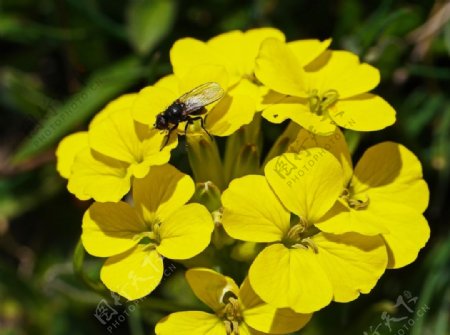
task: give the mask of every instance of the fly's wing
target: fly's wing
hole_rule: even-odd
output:
[[[218,83],[214,82],[208,82],[196,87],[190,91],[181,96],[178,100],[186,105],[185,113],[188,114],[198,110],[205,106],[210,104],[220,99],[224,95],[224,91]]]

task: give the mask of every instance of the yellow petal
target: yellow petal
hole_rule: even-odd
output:
[[[165,111],[174,101],[180,97],[179,93],[161,86],[148,86],[141,90],[136,98],[132,107],[132,115],[135,120],[143,124],[154,126],[157,115]]]
[[[174,137],[161,149],[166,139],[166,134],[156,129],[150,129],[146,125],[135,122],[131,116],[131,109],[119,110],[105,118],[100,122],[90,128],[89,133],[89,140],[91,148],[109,157],[128,163],[130,174],[138,178],[144,177],[148,172],[151,165],[162,165],[169,161],[170,157],[170,150],[174,148],[177,144],[177,138]]]
[[[308,83],[308,90],[316,90],[320,97],[326,92],[330,90],[334,90],[338,92],[340,100],[351,97],[359,94],[368,92],[377,86],[380,80],[380,75],[377,69],[365,63],[360,63],[357,55],[347,51],[329,51],[324,53],[307,67],[305,79]]]
[[[135,170],[131,173],[138,178],[142,178],[146,176],[150,167],[166,164],[170,160],[171,154],[171,150],[175,148],[178,144],[178,137],[172,136],[165,146],[162,149],[161,147],[166,141],[166,134],[156,129],[148,130],[147,137],[141,141],[139,160],[134,163],[133,167]]]
[[[223,193],[222,198],[222,202],[224,209],[222,220],[223,227],[229,235],[235,238],[247,241],[258,242],[269,242],[280,241],[290,228],[290,214],[282,205],[263,176],[249,175],[241,178],[234,179]]]
[[[71,173],[73,164],[76,156],[78,153],[89,146],[88,141],[88,137],[87,132],[78,132],[67,136],[61,140],[56,150],[57,164],[56,168],[60,175],[64,178],[68,179]]]
[[[318,249],[317,260],[325,271],[333,287],[334,296],[334,300],[338,302],[347,302],[356,299],[360,293],[369,293],[384,272],[387,264],[387,254],[382,239],[378,236],[370,237],[352,233],[340,235],[336,235],[321,233],[314,236],[313,240]]]
[[[390,224],[386,227],[390,232],[382,235],[387,246],[389,258],[387,268],[399,268],[407,265],[413,262],[417,257],[420,250],[424,247],[430,236],[430,229],[426,220],[420,213],[406,206],[401,206],[400,204],[396,204],[394,209],[393,207],[384,214],[386,218],[386,224]]]
[[[264,108],[262,114],[262,116],[271,122],[277,124],[283,122],[287,119],[292,119],[297,114],[304,114],[308,113],[308,118],[310,112],[308,107],[306,105],[306,100],[301,98],[292,97],[288,97],[282,94],[278,93],[274,91],[270,91],[264,98],[263,102]]]
[[[329,109],[330,116],[338,125],[344,128],[360,131],[371,131],[383,129],[393,124],[396,119],[396,112],[386,101],[379,96],[367,93],[352,97],[352,98],[344,100],[339,100],[334,106]]]
[[[226,68],[230,75],[234,78],[233,82],[239,80],[245,73],[245,57],[247,57],[244,52],[245,42],[244,35],[241,31],[235,30],[218,35],[210,39],[207,43],[210,52],[214,52],[214,55],[220,55],[220,59],[215,57],[215,61],[220,61]]]
[[[138,162],[141,158],[140,145],[140,141],[136,132],[134,120],[132,119],[130,110],[120,110],[104,118],[102,122],[98,122],[96,125],[91,127],[89,131],[89,142],[92,149],[112,158],[125,162],[131,163]]]
[[[195,190],[195,186],[191,177],[182,173],[171,165],[167,164],[162,166],[156,166],[152,167],[150,172],[145,178],[139,179],[135,179],[133,185],[133,198],[137,208],[142,214],[142,216],[150,221],[156,217],[163,221],[167,219],[170,215],[187,202],[191,197]]]
[[[264,86],[259,86],[259,104],[257,109],[259,112],[259,110],[263,111],[272,105],[280,103],[282,103],[285,98],[286,100],[287,96],[286,95],[269,89],[268,87]],[[298,99],[293,101],[299,101],[300,104],[306,100],[299,98]],[[280,123],[283,121],[277,122],[270,120],[270,122],[276,123]]]
[[[207,115],[205,122],[205,126],[211,134],[218,136],[229,136],[243,126],[250,123],[253,119],[257,104],[257,99],[254,98],[258,96],[259,92],[258,88],[253,84],[247,80],[242,80],[238,85],[217,103]]]
[[[353,174],[352,162],[349,150],[344,136],[340,129],[336,128],[333,134],[326,136],[319,136],[303,129],[300,130],[294,142],[289,145],[288,152],[296,153],[309,148],[319,147],[323,148],[333,154],[340,162],[344,173],[344,185],[347,186]]]
[[[187,312],[181,312],[173,313],[159,321],[155,329],[156,335],[207,335],[226,335],[226,329],[223,322],[215,315],[198,311],[189,311]]]
[[[154,249],[150,249],[142,245],[137,245],[136,247],[122,254],[108,258],[101,270],[100,276],[102,281],[108,289],[119,294],[129,300],[133,300],[141,298],[152,292],[158,285],[162,279],[163,271],[163,262],[162,258]]]
[[[127,171],[128,164],[118,161],[90,150],[88,147],[78,154],[74,162],[72,170],[73,172],[68,183],[68,190],[81,200],[85,200],[92,198],[100,202],[118,202],[130,190],[130,176]]]
[[[336,126],[331,119],[325,116],[320,116],[311,112],[306,99],[292,97],[288,97],[267,107],[263,111],[262,116],[272,123],[280,123],[288,119],[289,119],[311,132],[323,136],[331,134],[335,131]]]
[[[298,313],[310,313],[318,310],[328,305],[331,301],[333,294],[332,287],[327,275],[322,268],[318,261],[317,256],[310,248],[289,249],[280,244],[274,244],[265,248],[256,258],[250,268],[249,273],[250,284],[254,290],[263,300],[272,305],[279,308],[289,307]]]
[[[272,334],[282,334],[294,332],[304,327],[308,323],[312,316],[312,314],[304,314],[296,313],[292,310],[287,308],[279,309],[267,304],[258,297],[250,285],[248,278],[246,278],[240,287],[239,297],[244,309],[242,313],[246,324],[259,331]]]
[[[262,42],[268,38],[272,38],[283,42],[285,41],[285,37],[283,33],[277,29],[271,28],[263,28],[251,29],[245,32],[244,35],[243,45],[241,51],[241,61],[243,64],[243,71],[244,75],[253,75],[255,66],[255,61],[258,55]]]
[[[164,88],[170,91],[171,91],[177,95],[181,95],[179,79],[173,74],[171,74],[163,77],[157,81],[154,85],[154,86]]]
[[[343,179],[342,169],[338,161],[332,154],[321,148],[313,148],[300,152],[299,154],[287,153],[277,157],[268,162],[264,170],[267,180],[285,207],[308,222],[313,223],[319,220],[333,205],[342,191]]]
[[[328,48],[331,43],[331,39],[327,39],[322,41],[315,39],[306,39],[304,40],[300,40],[294,41],[287,43],[288,48],[291,50],[298,60],[299,64],[306,65],[313,61],[318,57]]]
[[[304,74],[302,69],[295,56],[285,43],[273,38],[267,38],[261,45],[260,51],[256,61],[255,73],[257,77],[263,84],[276,91],[281,93],[298,97],[307,97],[307,92],[305,91]]]
[[[228,292],[233,292],[236,297],[239,296],[239,289],[234,280],[210,269],[204,268],[194,268],[186,271],[186,278],[191,288],[197,297],[214,311],[216,312],[222,309],[225,305],[223,301],[224,294]]]
[[[217,64],[215,65],[223,64],[221,57],[203,42],[193,38],[182,38],[175,42],[170,51],[170,59],[173,69],[174,74],[178,77],[185,76],[187,72],[191,70],[193,67],[204,64]]]
[[[191,68],[187,71],[185,75],[181,76],[176,76],[179,78],[180,90],[182,94],[184,94],[201,85],[210,82],[214,82],[219,84],[224,91],[227,91],[229,86],[229,81],[228,74],[226,70],[223,66],[210,64],[202,64]]]
[[[99,257],[107,257],[119,254],[132,248],[140,241],[139,234],[145,231],[145,226],[131,206],[123,202],[116,203],[93,203],[83,216],[82,231],[81,238],[86,251],[92,255]]]
[[[367,150],[359,161],[355,169],[354,179],[352,181],[352,186],[356,194],[367,194],[371,202],[396,203],[400,203],[409,206],[422,213],[427,208],[429,200],[429,191],[426,183],[423,179],[421,163],[413,153],[401,144],[390,142],[384,142],[371,147]]]
[[[125,94],[115,99],[109,103],[98,113],[94,116],[89,125],[89,128],[93,127],[107,118],[112,114],[118,111],[122,111],[129,110],[132,106],[137,96],[137,93],[132,93],[130,94]]]
[[[171,213],[162,223],[160,227],[160,235],[161,241],[157,249],[159,253],[168,258],[173,259],[187,259],[197,255],[209,245],[214,225],[211,215],[204,206],[196,203],[192,203],[179,208]]]
[[[336,202],[332,209],[318,222],[316,222],[316,226],[322,231],[330,233],[339,234],[350,232],[358,233],[363,235],[374,236],[383,233],[388,233],[389,229],[386,226],[385,205],[370,201],[368,206],[363,209],[354,209],[345,204],[343,200],[341,200]]]
[[[266,335],[266,333],[264,333],[252,328],[244,322],[241,322],[238,327],[239,329],[239,334],[242,335]]]

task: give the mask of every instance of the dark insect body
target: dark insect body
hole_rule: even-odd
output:
[[[186,136],[187,127],[195,121],[200,120],[202,129],[210,136],[209,132],[204,127],[204,119],[200,116],[206,113],[206,106],[222,98],[224,91],[217,82],[209,82],[198,86],[184,94],[176,100],[164,111],[157,115],[154,127],[161,130],[168,130],[168,133],[164,143],[161,149],[168,143],[171,134],[178,126],[180,122],[186,122],[184,131]]]

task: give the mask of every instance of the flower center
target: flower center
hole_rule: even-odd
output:
[[[318,249],[314,242],[312,238],[315,235],[320,232],[314,225],[307,226],[309,225],[301,218],[295,217],[290,221],[293,222],[290,229],[284,238],[283,242],[287,248],[301,248],[306,249],[310,248],[316,253],[318,253]]]
[[[320,97],[317,90],[313,90],[310,95],[308,99],[309,104],[311,112],[320,116],[328,116],[328,111],[329,107],[333,105],[339,98],[339,93],[335,90],[329,90],[325,92]]]
[[[148,228],[148,230],[140,235],[141,237],[139,243],[139,244],[154,245],[159,245],[161,240],[160,235],[160,227],[161,221],[158,219],[145,223]]]
[[[225,303],[225,306],[220,313],[219,317],[222,318],[225,326],[227,335],[239,335],[239,324],[242,320],[242,316],[238,299],[233,292],[229,291],[224,294],[222,301]]]
[[[351,187],[345,189],[340,197],[346,202],[349,208],[356,210],[362,210],[368,207],[370,202],[370,199],[367,194],[361,195],[356,195],[352,192]]]

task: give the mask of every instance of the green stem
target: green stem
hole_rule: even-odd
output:
[[[344,133],[345,139],[347,143],[350,154],[351,156],[355,152],[359,145],[361,138],[361,133],[359,132],[346,129]]]
[[[78,242],[73,255],[73,267],[75,275],[84,283],[87,287],[103,296],[108,296],[108,291],[104,285],[100,281],[95,281],[87,276],[83,269],[84,262],[85,256],[85,250],[80,239]]]
[[[128,321],[130,332],[133,335],[144,335],[145,333],[142,324],[142,318],[139,305],[137,303],[132,313],[129,314],[129,321]]]

